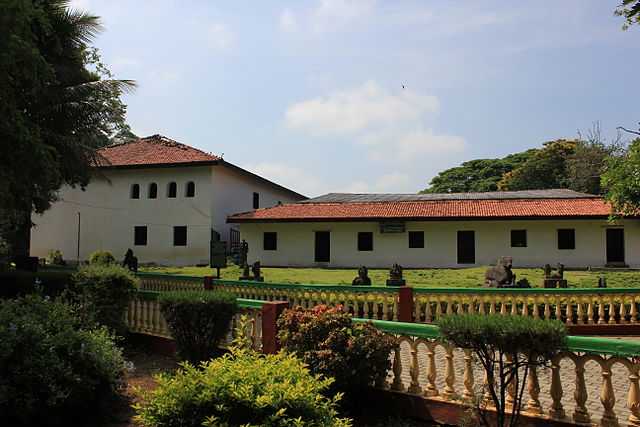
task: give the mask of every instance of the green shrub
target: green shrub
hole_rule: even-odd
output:
[[[0,424],[9,426],[82,425],[80,420],[90,418],[94,421],[97,413],[117,395],[124,370],[124,362],[121,352],[106,329],[87,330],[82,328],[82,321],[75,317],[70,307],[62,303],[49,301],[33,294],[20,299],[0,301]]]
[[[63,258],[62,252],[59,250],[50,250],[47,255],[46,259],[46,263],[50,265],[56,265],[61,266],[66,265],[66,263]]]
[[[162,293],[159,298],[162,312],[176,344],[178,356],[182,359],[196,363],[213,357],[219,353],[218,345],[228,332],[232,318],[237,311],[236,297],[230,293],[218,291],[177,291],[173,292]]]
[[[65,294],[71,302],[79,305],[80,311],[84,316],[85,321],[98,323],[106,326],[112,331],[119,335],[125,335],[127,328],[124,318],[125,312],[138,284],[138,279],[127,270],[119,266],[111,264],[93,264],[81,268],[73,277],[72,284]]]
[[[379,331],[370,324],[354,324],[349,314],[343,311],[341,306],[330,308],[322,305],[310,310],[305,310],[299,307],[285,311],[278,320],[278,337],[284,349],[295,354],[308,364],[311,372],[336,379],[332,391],[346,392],[349,400],[356,397],[362,389],[384,381],[391,366],[389,356],[397,344],[393,338]]]
[[[162,374],[156,377],[158,385],[155,390],[142,394],[142,402],[134,406],[137,412],[136,420],[146,427],[190,427],[211,426],[222,427],[241,426],[290,427],[297,426],[320,427],[345,427],[351,425],[349,420],[337,418],[336,404],[340,396],[330,399],[321,394],[330,385],[332,380],[311,375],[303,363],[292,355],[282,353],[275,355],[262,355],[249,351],[235,351],[219,358],[202,363],[198,369],[186,361],[174,375]]]
[[[41,293],[46,296],[55,297],[59,295],[68,287],[71,282],[71,277],[72,273],[67,271],[46,272],[33,272],[13,270],[11,271],[0,272],[0,299],[5,299],[18,297],[37,292]]]
[[[455,315],[444,317],[438,322],[443,338],[461,348],[472,349],[485,371],[487,378],[486,388],[491,396],[496,409],[496,422],[490,422],[483,408],[477,408],[479,417],[483,425],[517,426],[529,367],[543,364],[550,360],[555,354],[566,346],[566,328],[562,322],[554,320],[544,320],[521,316],[485,315],[470,315]],[[510,389],[515,390],[514,402],[508,417],[506,401]]]
[[[104,250],[99,250],[92,253],[89,258],[89,264],[114,264],[117,262],[111,252]]]

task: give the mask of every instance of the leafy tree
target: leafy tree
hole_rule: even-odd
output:
[[[624,30],[628,29],[631,25],[640,24],[640,0],[622,0],[622,3],[617,7],[615,11],[615,15],[624,17],[625,21],[623,25]]]
[[[523,163],[537,151],[536,149],[531,149],[526,151],[509,155],[500,159],[481,159],[468,161],[461,164],[461,166],[451,168],[439,173],[430,183],[429,187],[420,193],[443,193],[496,191],[498,189],[497,185],[504,174],[509,172],[516,168]]]
[[[111,79],[111,75],[100,61],[97,51],[88,45],[102,28],[97,17],[68,8],[68,0],[4,0],[0,6],[0,124],[0,208],[5,239],[9,242],[14,255],[28,255],[32,212],[44,212],[56,198],[56,193],[63,184],[84,186],[90,181],[91,165],[99,161],[94,150],[108,143],[111,136],[128,128],[125,122],[126,107],[119,98],[123,93],[133,88],[133,81]]]
[[[512,171],[505,174],[498,184],[499,190],[519,190],[540,189],[567,188],[566,171],[566,162],[568,157],[575,153],[578,141],[574,140],[559,139],[554,141],[550,141],[543,144],[543,149],[538,151],[520,166]]]
[[[612,205],[615,211],[622,214],[637,214],[640,209],[640,137],[632,141],[624,154],[619,156],[612,156],[607,160],[606,169],[602,176],[602,185],[606,190],[605,197]]]

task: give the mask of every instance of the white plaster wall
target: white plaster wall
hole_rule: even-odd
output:
[[[246,239],[249,245],[249,262],[260,260],[264,266],[314,266],[314,231],[331,231],[331,263],[321,265],[331,267],[352,267],[363,265],[370,267],[390,267],[395,261],[406,267],[466,267],[471,265],[457,265],[457,230],[475,230],[476,265],[493,264],[499,256],[513,256],[515,267],[536,267],[560,262],[569,267],[603,266],[606,262],[605,229],[611,225],[604,220],[554,220],[520,221],[505,221],[406,222],[406,230],[425,231],[425,247],[420,249],[408,249],[408,233],[380,234],[378,222],[326,223],[253,223],[237,224],[241,231],[241,238]],[[625,248],[626,262],[632,267],[640,267],[640,222],[630,220],[622,223],[625,230]],[[575,228],[576,250],[557,250],[557,230],[561,228]],[[357,251],[357,235],[358,231],[372,231],[374,235],[374,250],[370,252]],[[510,243],[510,233],[511,229],[527,229],[527,248],[511,248]],[[278,249],[274,251],[263,251],[263,234],[266,230],[278,232]]]
[[[228,167],[220,165],[213,167],[212,182],[214,196],[212,200],[213,228],[222,235],[222,240],[229,241],[229,229],[238,227],[234,224],[227,224],[226,220],[229,215],[253,210],[253,192],[259,193],[259,207],[262,208],[275,206],[278,202],[289,203],[299,201],[289,192],[280,190],[268,184]]]
[[[77,251],[78,211],[81,217],[80,232],[80,259],[85,260],[95,250],[102,249],[110,251],[120,260],[128,248],[132,248],[140,262],[154,262],[164,264],[182,265],[208,262],[211,221],[212,194],[211,187],[211,166],[198,167],[109,170],[94,178],[85,191],[66,187],[60,191],[60,200],[42,215],[34,215],[32,220],[36,225],[32,231],[31,252],[32,256],[45,257],[50,249],[60,249],[65,259],[75,260]],[[187,247],[173,247],[173,226],[187,225]],[[134,226],[148,226],[147,237],[147,246],[134,246]],[[187,181],[195,181],[196,193],[194,198],[185,198],[185,189]],[[148,186],[152,181],[158,184],[158,199],[148,199]],[[175,180],[178,189],[176,198],[167,198],[167,184]],[[130,199],[130,190],[133,183],[141,184],[140,199]]]

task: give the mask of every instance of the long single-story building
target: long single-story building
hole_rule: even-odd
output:
[[[230,215],[227,221],[239,228],[241,236],[249,245],[249,261],[259,260],[264,266],[381,267],[389,267],[395,262],[409,268],[458,267],[494,264],[499,256],[513,256],[515,266],[532,267],[561,263],[571,268],[613,266],[640,267],[640,221],[636,218],[625,218],[614,222],[610,221],[611,206],[600,197],[568,190],[537,190],[530,191],[446,194],[347,194],[333,193],[302,201]]]
[[[32,220],[35,225],[31,236],[31,256],[46,257],[50,250],[60,250],[66,260],[85,260],[95,250],[108,250],[121,259],[128,248],[132,249],[141,263],[154,263],[172,265],[208,264],[212,240],[220,239],[229,243],[239,242],[239,234],[226,223],[227,216],[235,212],[302,200],[306,197],[226,161],[221,157],[178,142],[158,134],[147,137],[105,147],[98,151],[100,162],[96,165],[92,179],[86,189],[66,187],[61,189],[58,201],[42,215],[33,215]]]

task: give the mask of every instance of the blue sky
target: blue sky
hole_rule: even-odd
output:
[[[139,136],[158,133],[216,154],[224,153],[225,159],[310,196],[332,191],[371,192],[413,192],[422,190],[437,172],[469,159],[495,157],[538,146],[546,140],[575,136],[598,120],[606,137],[614,138],[616,126],[634,127],[640,118],[637,76],[640,69],[640,26],[622,32],[620,18],[612,15],[618,0],[469,1],[339,0],[288,1],[176,1],[74,0],[71,5],[101,16],[105,30],[95,42],[116,77],[137,80],[139,89],[125,98],[130,125]]]

